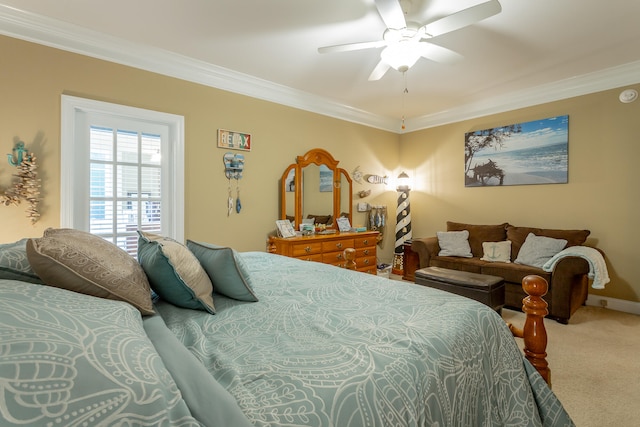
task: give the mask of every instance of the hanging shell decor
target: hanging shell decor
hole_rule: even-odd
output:
[[[13,176],[17,178],[12,188],[0,192],[0,204],[7,206],[12,205],[17,206],[24,200],[28,205],[26,213],[32,224],[35,224],[40,218],[38,207],[40,199],[40,179],[38,178],[36,156],[25,149],[23,142],[19,142],[14,149],[17,155],[9,154],[8,156],[10,165],[17,167],[17,173]]]

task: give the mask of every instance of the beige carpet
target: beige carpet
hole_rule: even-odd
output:
[[[547,354],[551,373],[552,389],[578,427],[629,426],[640,426],[640,316],[619,312],[599,307],[583,306],[572,317],[568,325],[563,325],[551,320],[545,320],[548,336]],[[504,309],[502,317],[520,328],[524,323],[524,313]]]

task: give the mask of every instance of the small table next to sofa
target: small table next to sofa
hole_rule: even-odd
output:
[[[496,276],[473,273],[436,267],[429,267],[420,269],[415,272],[415,283],[421,285],[439,289],[470,298],[485,304],[500,314],[505,302],[505,286],[503,278]]]

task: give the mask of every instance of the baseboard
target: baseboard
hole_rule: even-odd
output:
[[[591,306],[605,307],[609,309],[633,314],[640,315],[640,303],[631,301],[607,297],[596,295],[589,295],[586,302],[586,305]]]

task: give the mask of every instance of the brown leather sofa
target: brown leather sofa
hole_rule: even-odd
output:
[[[517,227],[506,223],[495,225],[475,225],[449,221],[447,225],[447,231],[457,231],[468,230],[469,234],[468,240],[473,257],[467,258],[452,256],[439,256],[440,249],[437,237],[413,238],[411,250],[419,255],[419,268],[438,267],[504,277],[505,285],[505,307],[522,310],[522,301],[526,296],[521,285],[524,276],[534,274],[542,277],[549,283],[549,290],[544,299],[548,302],[549,317],[567,325],[572,314],[586,301],[588,294],[588,280],[589,264],[585,259],[578,257],[565,257],[560,260],[552,272],[547,272],[537,267],[514,263],[521,247],[530,232],[535,235],[567,240],[567,247],[571,246],[582,245],[590,234],[590,230],[564,230]],[[495,262],[480,260],[483,255],[483,242],[498,242],[511,240],[511,262]]]

